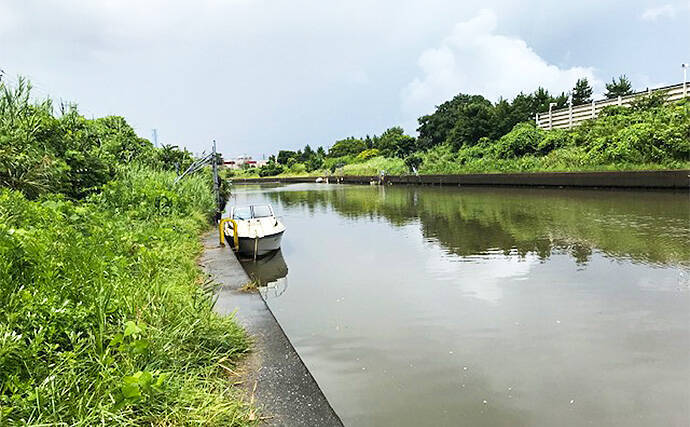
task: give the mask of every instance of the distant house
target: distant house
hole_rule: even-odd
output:
[[[230,169],[241,169],[245,164],[249,167],[259,167],[263,166],[267,164],[267,160],[253,160],[251,156],[243,155],[244,156],[239,156],[234,159],[229,159],[224,161],[225,166]]]

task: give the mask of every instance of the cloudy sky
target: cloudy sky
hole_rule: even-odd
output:
[[[33,80],[36,95],[74,101],[87,116],[124,115],[141,136],[151,138],[151,129],[157,128],[160,142],[185,146],[196,153],[208,148],[213,138],[227,157],[244,153],[260,157],[284,148],[328,146],[341,137],[379,133],[391,126],[400,125],[414,135],[417,118],[459,92],[482,94],[493,100],[543,86],[553,91],[568,90],[579,76],[588,76],[599,94],[612,76],[627,73],[637,90],[682,81],[681,62],[690,62],[690,1],[543,1],[372,0],[198,0],[194,1],[128,0],[0,0],[0,65],[9,80],[21,74]]]

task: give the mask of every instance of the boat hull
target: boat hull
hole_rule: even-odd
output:
[[[239,247],[239,253],[243,255],[254,256],[254,252],[256,247],[256,256],[260,257],[280,249],[281,242],[284,231],[274,234],[265,236],[258,239],[257,243],[254,238],[239,237],[238,241]],[[232,236],[229,236],[227,241],[232,242]]]

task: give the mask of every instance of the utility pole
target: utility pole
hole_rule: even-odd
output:
[[[213,179],[214,193],[216,196],[216,219],[219,220],[222,214],[221,209],[221,197],[219,191],[218,162],[216,147],[216,141],[213,139],[212,160]]]
[[[687,96],[687,70],[690,65],[687,63],[686,63],[681,64],[681,65],[683,69],[683,95],[684,97]]]
[[[158,140],[157,129],[152,129],[152,134],[154,145],[154,147],[158,147]]]

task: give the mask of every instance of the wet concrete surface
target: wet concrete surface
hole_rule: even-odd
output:
[[[250,393],[255,405],[259,407],[262,419],[267,425],[278,426],[342,426],[342,422],[332,408],[316,382],[309,372],[264,301],[257,291],[247,292],[239,290],[250,280],[233,252],[228,246],[222,247],[218,244],[217,232],[209,232],[203,236],[204,251],[200,259],[200,266],[221,285],[215,309],[221,314],[226,315],[234,314],[238,321],[254,339],[253,347],[246,363],[243,381],[245,389]]]

